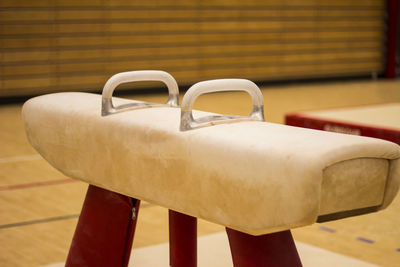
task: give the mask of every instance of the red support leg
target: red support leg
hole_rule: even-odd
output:
[[[230,244],[234,267],[301,267],[302,265],[290,231],[286,231],[269,234],[258,236],[254,236],[247,234],[228,228],[226,228]]]
[[[129,197],[90,185],[89,186],[87,193],[75,232],[65,266],[69,267],[76,266],[94,266],[98,267],[107,266],[120,266],[124,267],[128,265],[133,240],[137,219],[140,201]]]
[[[175,211],[169,210],[169,230],[170,258],[170,267],[197,267],[197,218],[180,213]]]

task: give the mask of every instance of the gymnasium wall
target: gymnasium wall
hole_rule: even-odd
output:
[[[181,85],[190,85],[200,80],[233,77],[262,81],[341,76],[367,75],[383,72],[385,33],[385,0],[294,0],[290,1],[276,0],[208,0],[200,1],[178,0],[148,0],[144,1],[122,0],[89,0],[85,1],[55,0],[0,0],[0,97],[31,95],[60,91],[93,91],[100,90],[108,78],[117,72],[146,69],[160,69],[171,73]]]

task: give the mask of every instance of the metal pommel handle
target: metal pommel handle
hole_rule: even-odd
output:
[[[201,127],[236,121],[244,121],[253,120],[264,121],[264,106],[262,93],[256,84],[249,80],[243,79],[221,79],[217,80],[204,81],[197,83],[188,89],[182,100],[180,130],[185,131]],[[223,91],[244,91],[250,94],[253,104],[253,108],[251,113],[248,117],[230,116],[209,116],[196,119],[193,118],[192,109],[194,102],[198,96],[207,93],[216,92],[220,92]]]
[[[124,72],[113,75],[106,83],[103,89],[102,94],[102,102],[101,115],[104,116],[122,111],[122,110],[143,108],[146,107],[154,107],[163,106],[167,105],[173,107],[179,107],[179,91],[177,83],[173,77],[168,73],[163,71],[153,70],[144,70],[142,71],[136,71]],[[160,81],[164,83],[167,87],[169,92],[169,97],[168,101],[164,104],[142,103],[132,103],[115,107],[112,101],[112,96],[114,91],[117,86],[124,83],[133,82],[137,82],[139,81]]]

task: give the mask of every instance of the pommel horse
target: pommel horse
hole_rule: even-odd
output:
[[[65,266],[127,266],[139,211],[140,199],[169,209],[170,235],[170,265],[174,267],[193,267],[197,265],[196,246],[197,217],[226,226],[234,267],[265,266],[302,266],[290,232],[292,228],[374,212],[385,208],[392,202],[399,188],[400,176],[400,147],[394,143],[377,139],[307,129],[264,122],[263,98],[260,90],[252,81],[240,79],[225,79],[200,82],[192,86],[183,97],[181,108],[178,107],[179,96],[178,85],[172,76],[163,71],[134,71],[114,75],[105,85],[102,95],[83,93],[58,93],[35,97],[24,104],[22,113],[28,138],[33,147],[53,166],[66,175],[88,183],[89,187]],[[193,110],[193,104],[197,97],[208,92],[242,90],[250,93],[254,107],[249,117],[227,116]],[[114,89],[121,83],[151,80],[165,83],[170,93],[167,104],[148,103],[112,97]]]

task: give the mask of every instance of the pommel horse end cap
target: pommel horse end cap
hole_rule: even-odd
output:
[[[263,111],[263,98],[257,86],[248,80],[234,79],[207,81],[192,86],[185,95],[182,102],[182,109],[178,108],[178,90],[175,80],[163,72],[148,71],[144,72],[128,72],[107,83],[102,95],[86,93],[56,93],[33,98],[25,103],[22,112],[28,138],[33,147],[53,166],[66,175],[122,195],[150,202],[187,215],[204,219],[250,235],[263,235],[311,224],[320,221],[326,221],[378,211],[389,205],[398,191],[400,176],[400,149],[398,145],[383,140],[300,128],[265,122]],[[252,96],[253,110],[248,117],[225,116],[191,109],[195,100],[200,94],[228,90],[244,90]],[[170,95],[167,104],[154,104],[118,98],[111,98],[113,90],[120,83],[139,80],[159,80],[167,85]]]

